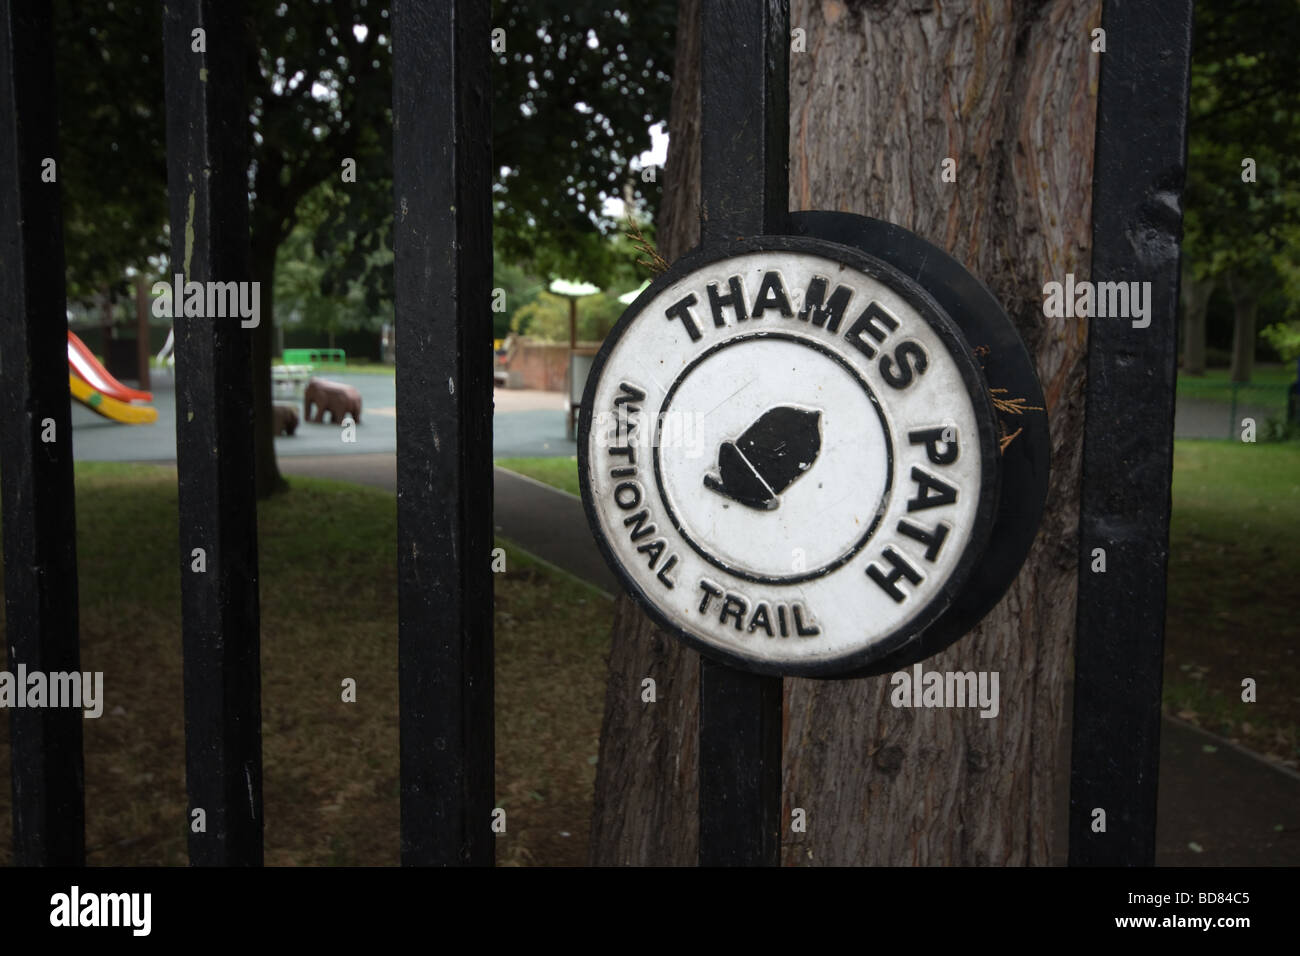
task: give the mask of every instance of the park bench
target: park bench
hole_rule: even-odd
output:
[[[304,349],[286,348],[283,352],[283,362],[287,365],[305,365],[310,367],[314,370],[327,369],[342,369],[346,367],[346,355],[344,350],[331,348],[316,348]]]
[[[302,391],[313,371],[312,366],[301,364],[283,364],[272,366],[272,385],[273,395],[277,398],[290,397],[296,399],[301,396]]]

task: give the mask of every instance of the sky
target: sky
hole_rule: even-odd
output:
[[[639,155],[634,165],[636,169],[641,170],[652,164],[658,166],[660,175],[666,159],[669,137],[664,123],[658,123],[650,128],[651,148]],[[622,219],[625,209],[625,204],[621,198],[610,197],[606,199],[602,209],[604,215],[611,218]]]

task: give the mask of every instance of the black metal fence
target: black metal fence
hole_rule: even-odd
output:
[[[398,371],[399,604],[402,861],[415,864],[490,863],[493,774],[491,512],[491,326],[480,319],[491,290],[489,19],[487,0],[394,0],[395,303],[405,361]],[[59,185],[42,180],[43,160],[59,156],[51,5],[45,0],[4,0],[0,10],[0,220],[0,380],[6,410],[0,432],[9,667],[71,672],[79,669],[73,469],[65,348],[66,299]],[[252,331],[231,318],[176,316],[177,441],[187,787],[190,814],[203,813],[205,827],[189,826],[189,860],[200,865],[257,865],[263,860],[263,832],[257,533],[254,485]],[[229,0],[174,0],[163,17],[172,262],[189,282],[250,280],[243,5]],[[85,863],[82,714],[72,708],[23,708],[11,712],[15,863],[28,865]],[[193,31],[205,31],[201,53]]]
[[[397,368],[401,857],[408,864],[491,863],[494,752],[491,539],[491,325],[482,319],[491,284],[488,0],[393,0],[396,305],[402,362]],[[1166,499],[1173,398],[1173,325],[1169,320],[1140,338],[1126,338],[1119,324],[1092,327],[1088,408],[1085,474],[1080,546],[1085,554],[1100,540],[1126,555],[1127,575],[1081,575],[1070,844],[1074,862],[1147,863],[1152,855],[1165,552],[1148,545],[1166,539],[1167,511],[1129,506]],[[42,181],[42,160],[58,156],[51,10],[45,0],[0,0],[0,251],[0,452],[9,662],[50,671],[79,671],[73,470],[65,363],[65,292],[59,185]],[[231,318],[176,317],[177,427],[187,783],[190,812],[204,811],[206,828],[189,828],[192,863],[259,865],[263,856],[259,624],[250,331]],[[1165,214],[1171,181],[1181,181],[1190,2],[1152,16],[1134,5],[1106,3],[1106,27],[1132,40],[1103,60],[1094,205],[1094,277],[1152,279],[1162,316],[1171,317],[1177,289],[1177,218]],[[192,281],[250,279],[242,19],[232,0],[169,0],[164,21],[172,262]],[[788,4],[705,2],[702,176],[708,215],[704,237],[786,231]],[[701,677],[701,862],[775,864],[779,848],[781,682],[705,661]],[[11,712],[15,860],[20,864],[83,864],[85,855],[81,713],[74,709],[30,708]],[[1094,841],[1088,814],[1097,805],[1117,807],[1136,839]],[[1121,366],[1152,368],[1141,395],[1106,388]],[[1147,239],[1139,259],[1113,258],[1140,221]],[[195,29],[206,30],[205,53],[192,49]]]
[[[1152,865],[1154,858],[1175,386],[1177,306],[1192,18],[1191,0],[1159,7],[1105,0],[1102,25],[1109,36],[1125,38],[1103,55],[1099,84],[1092,206],[1092,281],[1150,281],[1153,318],[1149,327],[1135,331],[1126,323],[1090,321],[1079,528],[1079,562],[1069,814],[1069,858],[1072,865]],[[1100,546],[1125,574],[1091,573],[1091,555]],[[1098,809],[1106,812],[1113,839],[1094,825]]]

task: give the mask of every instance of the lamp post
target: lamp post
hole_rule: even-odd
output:
[[[577,339],[576,331],[577,319],[577,299],[595,294],[600,291],[599,287],[580,281],[576,282],[560,279],[551,282],[548,288],[551,293],[569,299],[569,349],[566,378],[566,436],[571,439],[574,437],[576,416],[581,398],[581,388],[586,382],[579,383],[577,379],[576,357]]]
[[[558,279],[551,282],[548,289],[551,293],[569,299],[569,306],[570,352],[576,349],[577,299],[595,294],[600,291],[599,287],[580,281],[575,282],[562,279]]]

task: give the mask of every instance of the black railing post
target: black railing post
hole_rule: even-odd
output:
[[[493,810],[494,766],[493,677],[492,491],[491,204],[490,20],[488,0],[396,0],[393,7],[396,348],[400,742],[402,863],[410,865],[490,864],[494,861]]]
[[[20,663],[30,671],[80,671],[72,442],[67,366],[65,267],[59,179],[52,14],[48,0],[0,0],[0,143],[0,396],[0,482],[2,486],[7,668],[13,674]],[[76,708],[21,708],[10,711],[14,861],[20,865],[79,865],[84,864],[83,711]]]
[[[1155,5],[1106,0],[1102,23],[1110,42],[1101,60],[1092,205],[1092,282],[1150,282],[1147,319],[1100,318],[1090,321],[1079,543],[1080,550],[1068,857],[1072,865],[1151,865],[1154,857],[1176,355],[1176,333],[1192,11],[1190,0]],[[1105,551],[1105,571],[1094,571],[1094,549]]]
[[[702,237],[705,245],[741,237],[788,232],[788,102],[789,0],[704,0],[702,6],[701,85],[701,159]],[[700,676],[699,861],[701,865],[776,865],[779,861],[779,830],[781,771],[782,679],[745,673],[702,656]]]
[[[181,579],[190,861],[196,865],[260,865],[263,858],[263,832],[258,584],[251,354],[253,332],[240,317],[184,316],[174,300],[174,322]],[[237,0],[170,0],[163,6],[172,274],[196,283],[250,281],[247,131],[242,3]]]

